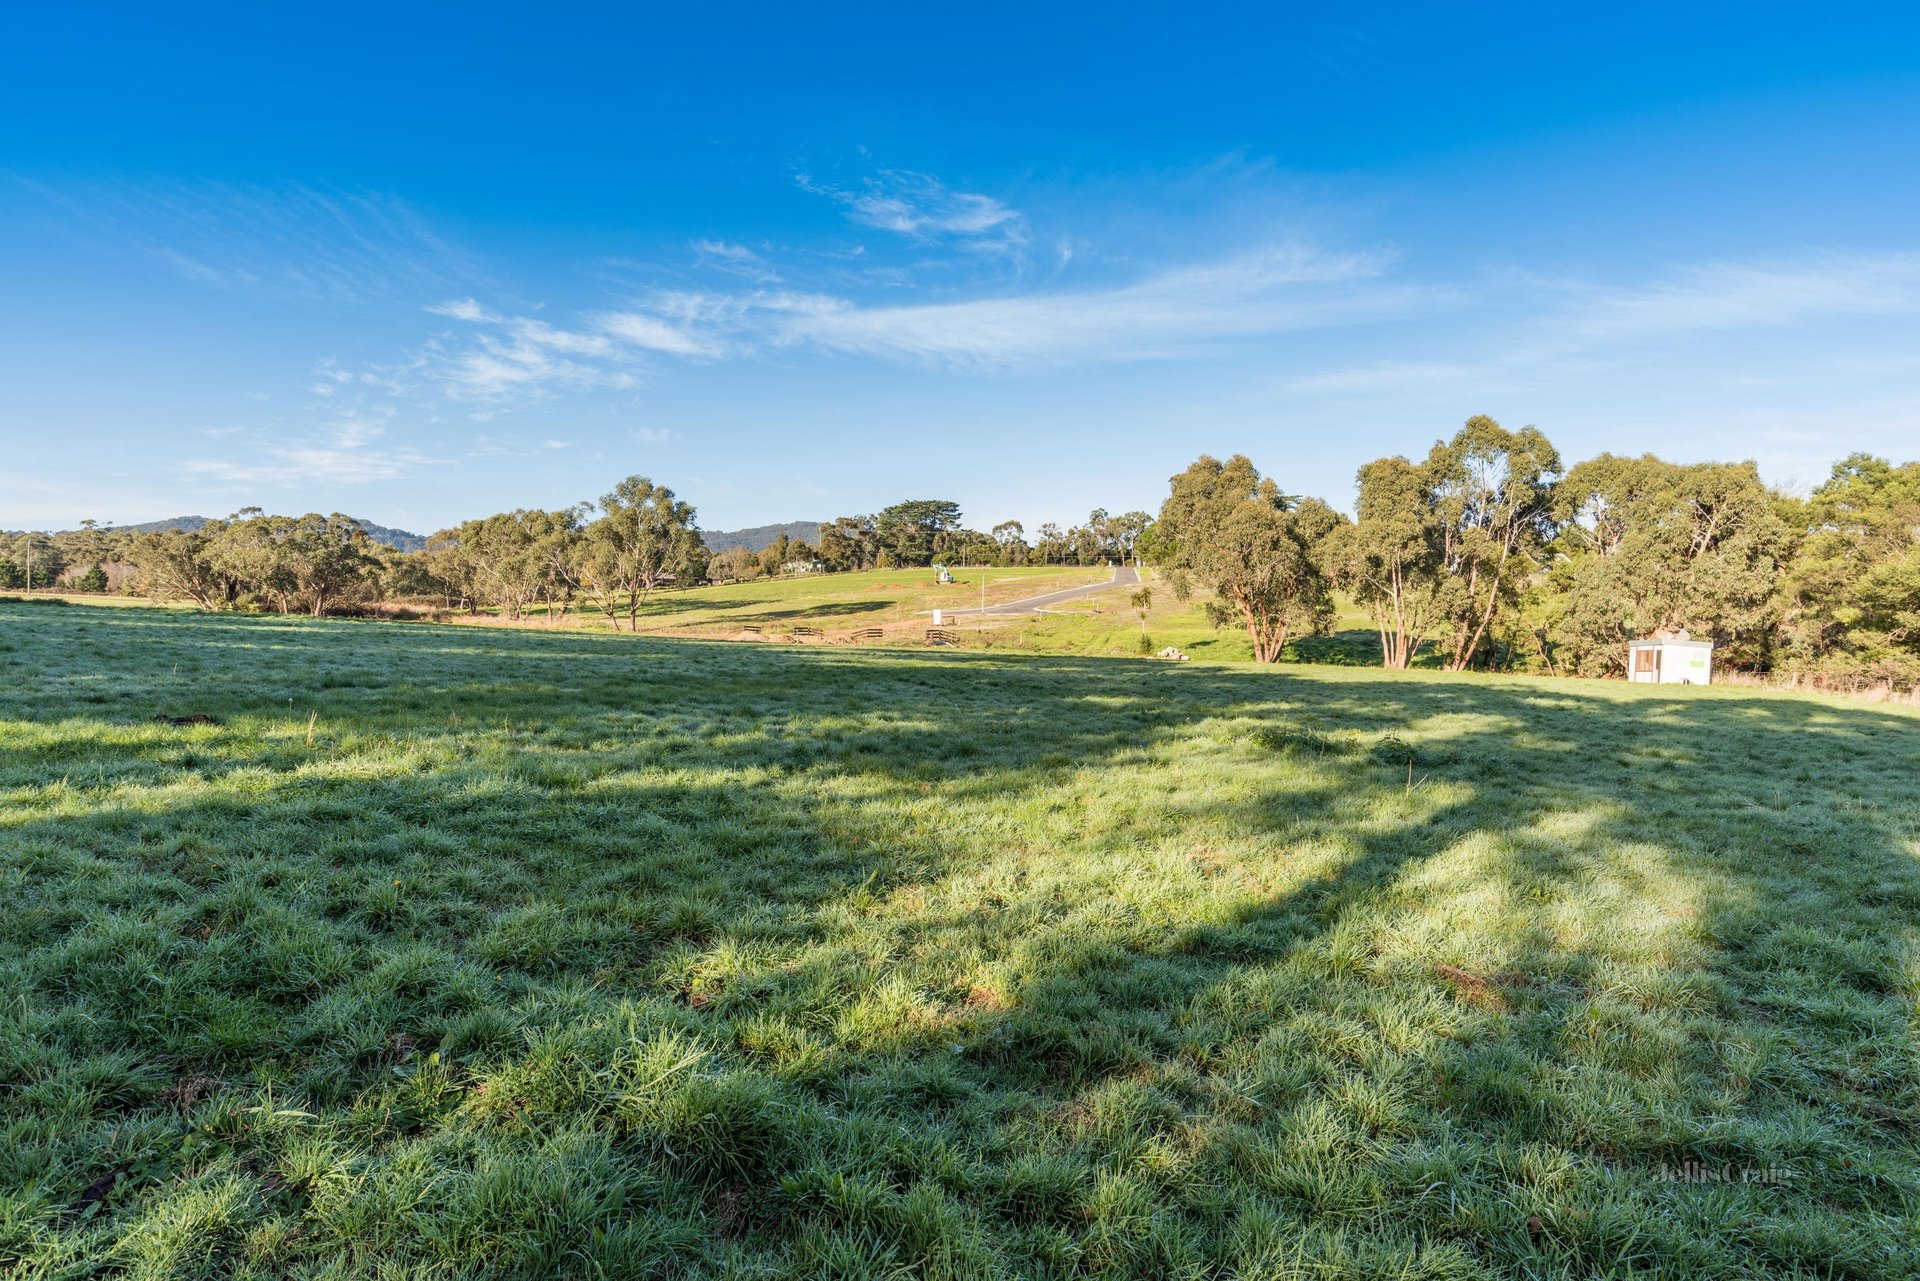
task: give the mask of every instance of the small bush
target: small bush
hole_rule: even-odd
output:
[[[1256,729],[1251,736],[1253,742],[1262,749],[1282,754],[1301,754],[1319,756],[1336,753],[1340,750],[1337,743],[1320,732],[1307,728],[1283,724],[1271,724]]]

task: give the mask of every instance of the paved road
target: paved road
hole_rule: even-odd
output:
[[[1117,567],[1110,582],[1083,587],[1068,589],[1025,599],[989,605],[983,609],[978,607],[942,611],[955,616],[975,616],[1021,614],[1045,609],[1124,586],[1139,583],[1138,570],[1131,566]]]

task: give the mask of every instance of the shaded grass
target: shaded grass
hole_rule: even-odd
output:
[[[749,1276],[1903,1276],[1920,1261],[1914,922],[1920,910],[1920,721],[1905,712],[1730,690],[964,654],[775,649],[602,636],[0,606],[0,1255],[18,1276]],[[1672,1173],[1706,1168],[1770,1181],[1686,1183]],[[147,718],[198,713],[221,723],[177,728]]]

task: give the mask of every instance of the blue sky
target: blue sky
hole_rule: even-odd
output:
[[[11,12],[0,76],[0,528],[268,509],[341,510],[421,532],[493,510],[591,499],[632,471],[673,485],[713,528],[868,511],[905,497],[955,498],[973,522],[1077,520],[1093,507],[1157,509],[1167,478],[1199,453],[1245,452],[1289,489],[1350,505],[1355,468],[1384,453],[1419,453],[1475,412],[1543,427],[1570,460],[1605,451],[1758,461],[1770,481],[1806,487],[1849,450],[1920,456],[1920,12],[1898,5],[1317,5],[739,6],[508,7],[43,5]]]

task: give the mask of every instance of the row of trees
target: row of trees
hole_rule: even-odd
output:
[[[1384,666],[1407,667],[1424,651],[1451,669],[1501,667],[1598,676],[1619,671],[1628,640],[1677,627],[1718,641],[1721,662],[1757,671],[1782,669],[1920,683],[1920,465],[1853,455],[1805,498],[1768,489],[1751,463],[1682,464],[1605,455],[1567,467],[1545,434],[1477,417],[1418,460],[1396,455],[1360,467],[1353,519],[1321,500],[1290,495],[1246,458],[1201,458],[1173,480],[1160,514],[1095,512],[1070,530],[1044,524],[1031,541],[1018,521],[969,531],[955,502],[921,499],[822,524],[817,546],[784,537],[763,551],[709,555],[689,504],[644,477],[629,477],[594,505],[500,513],[439,532],[416,554],[374,544],[359,523],[341,515],[274,516],[252,508],[195,529],[141,535],[93,525],[61,535],[25,534],[0,540],[0,587],[50,583],[99,590],[134,568],[146,589],[216,609],[249,607],[318,614],[350,610],[373,601],[437,597],[449,608],[497,607],[510,618],[587,609],[630,629],[651,595],[667,584],[781,572],[797,564],[844,570],[951,564],[1088,564],[1142,560],[1163,567],[1177,596],[1203,593],[1215,622],[1246,629],[1255,657],[1272,662],[1296,638],[1330,629],[1338,593],[1369,614]]]
[[[1065,530],[1055,523],[1042,524],[1031,543],[1022,522],[1008,520],[985,532],[964,528],[958,504],[943,500],[914,500],[894,505],[874,515],[841,517],[822,525],[818,549],[810,549],[826,569],[836,571],[919,566],[941,563],[955,565],[1086,565],[1127,562],[1135,557],[1139,538],[1152,522],[1150,514],[1135,511],[1116,516],[1097,508],[1084,523]]]
[[[121,551],[137,566],[148,589],[156,594],[190,600],[205,609],[230,609],[257,602],[284,613],[303,612],[318,616],[380,594],[384,585],[404,579],[401,554],[374,546],[357,522],[340,514],[293,517],[266,514],[260,508],[246,508],[225,521],[210,521],[196,529],[134,534]]]
[[[195,527],[144,533],[103,529],[90,522],[70,533],[21,535],[15,540],[38,585],[52,585],[82,555],[120,571],[135,567],[145,589],[213,609],[253,607],[314,615],[349,610],[382,599],[439,598],[446,608],[496,608],[514,620],[539,610],[556,619],[579,607],[599,610],[616,626],[632,626],[649,597],[664,584],[776,574],[798,567],[834,571],[953,564],[1088,564],[1129,559],[1152,518],[1139,511],[1115,518],[1100,510],[1068,532],[1046,524],[1037,543],[1029,546],[1019,522],[1006,522],[988,535],[963,527],[959,505],[947,500],[909,500],[870,516],[842,518],[822,525],[817,547],[783,534],[759,553],[737,548],[712,556],[695,524],[695,509],[643,476],[625,479],[600,501],[557,510],[521,509],[472,520],[432,535],[420,553],[402,553],[372,541],[361,523],[343,515],[278,516],[253,508]],[[25,570],[12,583],[7,559],[0,557],[0,585],[27,585]],[[68,572],[61,585],[86,591],[90,582]]]
[[[1207,589],[1212,617],[1246,627],[1256,658],[1272,662],[1290,639],[1330,627],[1335,592],[1343,592],[1372,617],[1384,666],[1404,668],[1430,645],[1448,669],[1500,666],[1589,675],[1620,671],[1628,640],[1679,627],[1718,641],[1723,662],[1755,670],[1787,668],[1912,683],[1920,680],[1920,468],[1856,454],[1836,466],[1830,479],[1805,500],[1768,489],[1751,463],[1685,465],[1605,454],[1567,469],[1549,439],[1532,427],[1511,431],[1478,416],[1420,460],[1386,457],[1360,468],[1354,520],[1316,499],[1290,497],[1245,458],[1202,458],[1172,480],[1170,496],[1142,541],[1143,555],[1168,569],[1176,593]]]
[[[631,627],[650,595],[664,583],[702,577],[710,560],[689,504],[642,476],[626,478],[599,502],[555,511],[517,510],[467,522],[434,535],[423,552],[403,553],[374,544],[359,523],[341,514],[285,517],[250,509],[194,529],[134,535],[123,549],[151,590],[217,610],[258,604],[285,613],[323,615],[379,599],[439,596],[450,609],[496,606],[514,620],[541,606],[560,617],[578,603],[599,610],[614,625]]]
[[[0,589],[44,588],[62,582],[72,590],[103,593],[111,586],[111,577],[106,567],[117,563],[118,543],[110,531],[89,520],[79,529],[56,536],[34,531],[0,536]]]
[[[520,510],[471,521],[433,535],[422,557],[425,582],[452,606],[475,608],[482,604],[497,605],[508,618],[519,619],[540,605],[562,617],[577,601],[599,611],[617,630],[624,617],[628,629],[637,629],[637,616],[652,594],[666,584],[705,577],[711,556],[695,524],[695,508],[645,477],[630,476],[595,505],[583,504],[556,511]]]

